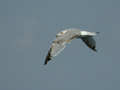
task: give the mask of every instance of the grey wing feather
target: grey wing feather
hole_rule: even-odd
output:
[[[81,38],[86,45],[94,51],[98,51],[96,49],[96,43],[94,39],[92,38],[94,37],[88,36],[86,37],[81,37]]]
[[[44,65],[45,63],[45,66],[48,62],[49,61],[50,61],[52,57],[54,57],[60,53],[65,47],[65,43],[59,43],[53,42],[55,43],[52,43],[51,47],[46,57]]]

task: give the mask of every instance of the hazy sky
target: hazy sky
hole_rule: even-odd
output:
[[[120,39],[119,35],[120,31],[120,0],[0,0],[0,90],[74,90],[120,90]],[[66,28],[79,28],[84,29],[90,31],[100,32],[100,34],[96,37],[98,53],[94,52],[84,45],[81,40],[75,40],[65,48],[65,50],[51,61],[47,66],[44,66],[43,63],[52,41],[55,37],[56,33]]]

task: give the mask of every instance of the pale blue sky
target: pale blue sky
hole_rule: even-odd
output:
[[[119,49],[120,43],[120,39],[119,35],[120,31],[120,0],[0,0],[0,90],[74,90],[120,90],[120,47]],[[56,34],[60,31],[66,28],[78,28],[85,29],[89,31],[96,31],[101,33],[96,37],[98,53],[96,53],[91,50],[84,45],[81,40],[75,40],[70,44],[67,47],[63,52],[53,59],[53,61],[49,62],[47,66],[43,66],[44,60],[49,49],[50,45]]]

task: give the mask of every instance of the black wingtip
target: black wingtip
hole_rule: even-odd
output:
[[[48,61],[52,60],[51,59],[51,57],[49,56],[47,56],[45,61],[44,64],[45,65],[47,65]]]
[[[52,59],[46,59],[44,63],[44,65],[47,65],[48,61]]]
[[[92,48],[93,50],[93,51],[97,52],[97,49],[96,48]]]
[[[97,50],[95,46],[91,48],[93,51],[97,52]]]
[[[45,62],[44,65],[47,65],[47,62]]]
[[[51,49],[50,49],[47,55],[45,60],[44,65],[47,65],[48,61],[50,61],[51,60],[51,56],[50,52],[51,54]]]

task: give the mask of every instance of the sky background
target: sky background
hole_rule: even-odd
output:
[[[120,36],[120,0],[0,0],[0,90],[74,90],[120,90]],[[56,33],[67,28],[80,28],[89,31],[101,32],[95,38],[97,42],[97,47],[98,51],[97,54],[84,45],[81,40],[75,40],[65,48],[65,50],[45,66],[43,64],[47,53],[50,47],[52,41],[55,37]]]

